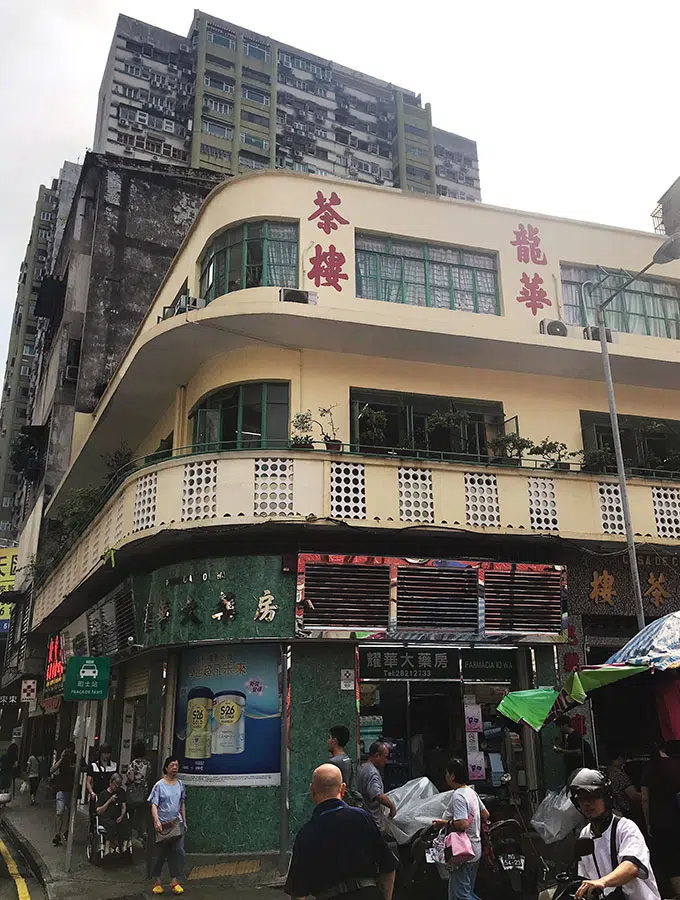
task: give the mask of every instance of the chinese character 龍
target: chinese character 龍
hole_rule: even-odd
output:
[[[515,240],[511,242],[511,246],[517,247],[517,260],[521,263],[532,263],[536,265],[547,265],[547,259],[545,254],[540,248],[541,241],[537,228],[529,224],[528,231],[523,224],[520,224],[518,229],[514,231],[515,236]]]

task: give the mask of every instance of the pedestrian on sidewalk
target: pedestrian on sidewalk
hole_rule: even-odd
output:
[[[52,842],[54,846],[60,846],[62,831],[65,840],[67,836],[68,815],[70,810],[75,771],[75,744],[71,741],[66,747],[50,770],[50,773],[53,777],[53,786],[56,793],[56,831]],[[66,813],[66,821],[63,820]]]
[[[96,812],[105,833],[104,856],[110,855],[114,845],[120,854],[124,854],[128,847],[128,842],[131,838],[131,831],[126,806],[126,793],[122,788],[122,779],[119,774],[115,773],[111,776],[108,788],[97,796],[96,805]]]
[[[90,763],[87,770],[87,790],[89,799],[93,802],[96,801],[97,796],[108,788],[110,781],[111,775],[118,772],[118,764],[111,759],[111,747],[107,744],[102,744],[99,749],[97,759]]]
[[[147,826],[149,818],[149,807],[147,801],[151,768],[151,763],[146,757],[146,744],[141,740],[135,744],[132,749],[133,758],[127,770],[126,777],[127,808],[130,818],[131,828],[135,830],[141,841],[145,844],[147,833]]]
[[[364,808],[371,816],[380,829],[384,823],[381,807],[387,808],[389,817],[394,818],[397,812],[395,804],[386,794],[383,779],[383,775],[389,755],[389,749],[387,745],[379,740],[370,744],[367,762],[360,767],[357,774],[357,788],[363,799]]]
[[[29,787],[30,799],[30,804],[35,806],[37,793],[41,779],[40,772],[40,762],[36,754],[30,753],[27,763],[27,779]]]
[[[170,889],[173,894],[184,894],[180,881],[184,874],[184,836],[187,829],[185,803],[185,791],[184,784],[178,780],[179,760],[176,756],[169,756],[164,762],[163,767],[164,777],[155,784],[148,798],[150,803],[155,833],[155,850],[151,873],[154,883],[151,893],[158,894],[164,893],[161,878],[164,864],[167,859],[171,880]]]
[[[0,758],[0,791],[14,794],[14,779],[18,776],[20,768],[18,759],[19,755],[18,747],[16,743],[11,743],[4,754]]]
[[[335,764],[323,764],[314,771],[310,790],[315,809],[311,818],[300,830],[296,838],[284,891],[295,900],[312,896],[326,900],[391,900],[397,864],[396,860],[370,814],[363,810],[350,807],[343,800],[345,789],[340,769]]]

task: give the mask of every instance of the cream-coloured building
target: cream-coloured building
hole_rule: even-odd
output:
[[[309,176],[265,171],[224,182],[210,194],[177,255],[132,345],[92,415],[76,414],[70,470],[44,507],[46,519],[62,519],[75,491],[102,477],[102,456],[127,443],[136,459],[107,490],[87,527],[53,563],[49,577],[33,587],[31,627],[47,633],[80,616],[90,653],[111,655],[122,673],[102,726],[128,755],[132,738],[145,736],[155,751],[183,753],[192,804],[201,803],[204,820],[187,837],[198,851],[284,848],[288,799],[294,829],[305,814],[304,787],[312,764],[323,759],[327,729],[343,718],[362,743],[382,733],[394,739],[392,782],[426,770],[428,741],[463,753],[493,788],[504,765],[522,788],[535,789],[552,765],[533,742],[465,740],[463,711],[476,702],[486,723],[505,687],[555,681],[553,645],[561,645],[559,660],[619,645],[634,621],[618,488],[610,456],[611,434],[592,305],[651,259],[662,240],[655,235]],[[679,608],[676,545],[680,536],[680,262],[656,268],[625,292],[608,312],[613,366],[648,615]],[[277,655],[282,696],[291,682],[290,708],[281,721],[282,752],[279,763],[247,773],[246,743],[257,714],[244,713],[246,735],[206,744],[186,723],[208,692],[211,728],[226,728],[219,697],[248,689],[194,684],[195,672],[235,674],[255,645]],[[262,814],[231,837],[219,825],[221,804],[238,809],[241,790]],[[40,522],[28,519],[21,538],[19,566],[35,554]],[[309,409],[312,436],[291,421]],[[435,719],[448,722],[446,734],[429,733]],[[522,450],[516,437],[547,447]],[[608,273],[603,289],[583,287]],[[359,682],[360,720],[356,719],[355,678]],[[190,654],[213,654],[204,666]]]

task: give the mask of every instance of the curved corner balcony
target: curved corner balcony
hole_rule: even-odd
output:
[[[610,476],[570,471],[413,460],[312,448],[308,449],[248,450],[177,455],[142,466],[118,483],[95,518],[53,570],[51,577],[36,589],[34,624],[42,620],[102,562],[107,552],[166,529],[180,530],[281,520],[292,522],[342,521],[357,527],[396,529],[417,525],[500,534],[521,531],[587,540],[623,540],[623,524],[618,483]],[[672,543],[680,539],[680,487],[637,478],[628,486],[635,532],[657,543]]]

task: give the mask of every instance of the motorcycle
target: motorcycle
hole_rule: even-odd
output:
[[[522,845],[522,828],[519,822],[514,818],[499,821],[489,826],[488,834],[496,871],[502,890],[502,897],[522,897],[526,860]]]
[[[578,875],[575,869],[579,859],[594,854],[594,841],[590,838],[578,838],[574,846],[574,862],[570,869],[560,872],[555,876],[553,884],[546,885],[539,893],[538,900],[574,900],[577,891],[584,879]],[[595,891],[590,897],[598,897],[603,895],[603,891]]]

